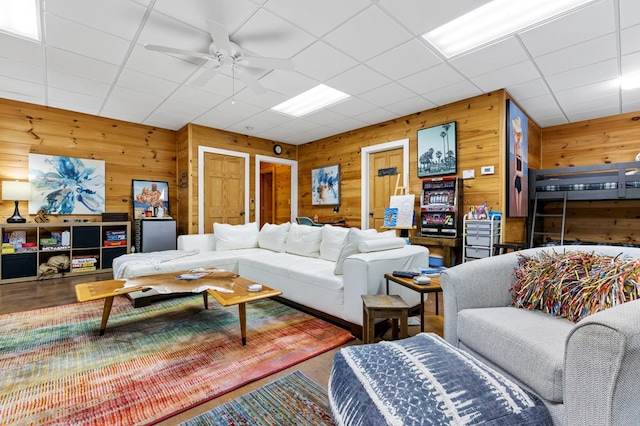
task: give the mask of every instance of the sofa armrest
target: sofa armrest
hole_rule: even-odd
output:
[[[440,276],[440,282],[443,290],[444,308],[444,337],[448,342],[457,347],[459,343],[457,335],[457,317],[459,311],[472,308],[501,307],[507,306],[513,301],[509,290],[514,281],[513,273],[519,262],[515,252],[502,255],[476,260],[452,267],[442,272]]]
[[[398,270],[406,270],[417,267],[423,267],[428,265],[429,250],[424,246],[408,245],[401,248],[365,253],[355,254],[347,257],[344,261],[343,273],[344,289],[344,304],[345,320],[355,324],[362,324],[362,294],[382,294],[386,293],[384,274]],[[419,294],[409,289],[393,284],[390,290],[390,294],[399,294],[409,305],[419,302]]]
[[[569,425],[605,425],[636,424],[640,415],[640,406],[637,402],[640,388],[640,300],[636,300],[593,314],[578,322],[567,338],[563,384],[565,411]]]
[[[178,236],[177,241],[177,249],[182,250],[189,251],[197,249],[201,251],[215,251],[215,241],[213,232],[206,234],[194,234],[182,235]]]

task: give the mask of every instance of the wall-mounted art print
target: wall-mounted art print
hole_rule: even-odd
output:
[[[457,171],[456,121],[418,130],[417,134],[418,146],[417,152],[418,158],[418,165],[417,169],[419,178],[443,175],[455,174]]]
[[[31,193],[29,203],[29,214],[37,214],[42,208],[45,214],[102,214],[105,210],[105,162],[101,160],[83,159],[70,157],[35,154],[29,154],[29,182],[31,186]]]
[[[528,118],[518,107],[513,101],[507,99],[507,130],[508,156],[507,160],[508,180],[507,185],[508,217],[528,217]]]
[[[158,181],[132,180],[133,200],[133,210],[134,218],[155,217],[160,218],[165,217],[169,217],[169,189],[168,182]]]
[[[312,205],[340,205],[340,166],[338,165],[326,166],[328,167],[317,168],[312,170]]]

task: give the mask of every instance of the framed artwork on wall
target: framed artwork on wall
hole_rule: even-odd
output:
[[[311,178],[312,182],[312,205],[340,205],[340,167],[339,164],[313,169]]]
[[[146,217],[169,217],[169,191],[168,182],[158,181],[132,180],[133,198],[133,213],[135,219]]]
[[[457,170],[457,152],[456,129],[456,121],[418,130],[417,135],[418,148],[417,151],[417,162],[418,178],[445,175],[456,174]]]
[[[507,214],[508,217],[528,217],[528,118],[513,101],[507,99],[507,142],[508,146],[507,155],[507,205],[508,209]]]
[[[77,214],[100,214],[105,212],[105,161],[99,160],[36,154],[29,154],[29,182],[31,186],[31,192],[29,202],[29,214],[37,214],[42,209],[45,214],[60,214],[64,215]]]

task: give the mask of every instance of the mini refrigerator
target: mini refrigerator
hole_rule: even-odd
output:
[[[176,221],[173,219],[135,219],[135,252],[151,252],[167,250],[175,250],[177,242],[176,227]]]

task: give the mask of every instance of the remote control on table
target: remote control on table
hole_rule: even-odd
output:
[[[411,278],[413,278],[419,274],[418,272],[404,271],[393,271],[392,275],[396,277]]]

